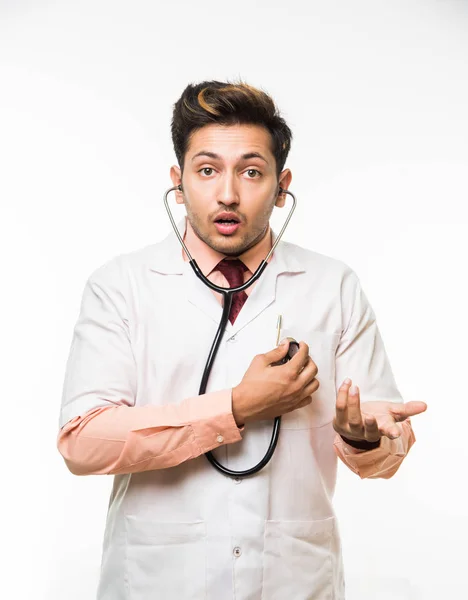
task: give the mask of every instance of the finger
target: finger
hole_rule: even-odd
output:
[[[401,431],[397,423],[390,417],[380,424],[379,429],[382,434],[391,439],[395,439],[401,436]]]
[[[390,406],[390,411],[392,415],[396,421],[403,421],[409,417],[419,414],[423,412],[427,409],[427,404],[421,401],[412,401],[405,403],[399,403],[394,406]]]
[[[362,416],[360,408],[360,398],[359,389],[357,385],[352,385],[349,390],[348,397],[348,424],[350,428],[351,432],[356,432],[363,429]]]
[[[297,376],[297,382],[299,386],[303,387],[307,386],[311,382],[312,382],[318,373],[318,369],[317,366],[311,358],[310,356],[307,356],[307,361],[301,372]]]
[[[312,395],[320,386],[320,384],[319,380],[314,378],[310,383],[306,385],[306,386],[303,390],[301,395],[301,399],[308,396]]]
[[[348,428],[347,427],[348,421],[348,394],[352,381],[348,378],[346,378],[340,387],[337,394],[336,405],[336,425],[344,429]]]
[[[300,403],[297,406],[297,408],[305,407],[306,406],[310,404],[311,404],[312,400],[313,400],[312,395],[309,394],[301,399]]]
[[[258,359],[260,357],[265,365],[270,365],[280,360],[285,357],[288,351],[289,347],[289,339],[287,338],[281,342],[277,347],[263,354],[258,355]],[[283,341],[285,342],[283,345]]]
[[[299,344],[299,349],[296,354],[292,357],[288,363],[289,370],[297,376],[305,368],[309,361],[309,346],[305,342],[301,341]]]
[[[364,417],[365,437],[366,441],[378,441],[381,437],[381,433],[378,426],[376,418],[372,415],[368,415]]]

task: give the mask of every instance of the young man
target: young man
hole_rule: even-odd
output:
[[[98,600],[200,599],[223,600],[344,599],[344,584],[340,537],[332,504],[338,457],[361,477],[392,477],[415,440],[409,417],[426,410],[425,402],[402,403],[372,309],[354,272],[346,263],[281,240],[261,278],[236,296],[205,394],[197,395],[207,355],[222,314],[222,296],[208,288],[195,276],[173,232],[163,241],[114,258],[95,270],[87,280],[65,374],[58,445],[69,469],[76,474],[115,474],[107,522]],[[248,279],[269,251],[276,236],[268,222],[274,206],[282,207],[293,175],[284,166],[290,147],[292,133],[267,94],[248,85],[212,81],[187,86],[174,108],[172,134],[178,165],[170,169],[178,203],[185,204],[187,215],[178,226],[188,248],[205,275],[220,286],[233,287]],[[274,416],[283,415],[279,441],[273,458],[256,476],[230,479],[214,469],[203,454],[210,450],[221,463],[233,470],[245,470],[257,464],[268,448]],[[282,315],[282,336],[300,340],[300,350],[286,365],[270,366],[286,355],[289,343],[276,346],[277,315]]]

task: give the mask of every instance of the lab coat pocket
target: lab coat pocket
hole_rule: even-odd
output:
[[[335,516],[324,519],[313,521],[266,521],[265,525],[262,600],[331,600],[335,600],[333,583],[335,558],[333,554],[333,537],[335,533]]]
[[[293,327],[283,328],[281,338],[290,337],[294,338],[298,342],[302,340],[309,346],[309,355],[318,367],[318,378],[333,380],[335,375],[335,354],[341,337],[339,333],[321,331],[313,329]]]
[[[127,515],[126,519],[127,535],[126,562],[126,580],[129,597],[133,600],[148,600],[159,597],[169,600],[198,600],[205,597],[206,593],[205,577],[206,557],[205,544],[206,530],[204,521],[182,522],[159,522]]]

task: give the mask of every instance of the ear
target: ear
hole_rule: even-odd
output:
[[[173,165],[170,170],[170,176],[174,186],[182,185],[181,172],[180,167]],[[183,192],[178,190],[175,191],[177,205],[178,204],[184,204]]]
[[[280,175],[279,180],[279,187],[283,189],[283,190],[287,190],[291,182],[292,178],[292,174],[290,169],[284,169]],[[279,191],[277,198],[275,202],[275,206],[280,207],[284,207],[286,200],[287,194],[283,193],[284,192]]]

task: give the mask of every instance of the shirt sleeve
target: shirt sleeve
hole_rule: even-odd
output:
[[[336,394],[346,376],[351,378],[354,384],[359,386],[361,402],[380,400],[399,403],[404,401],[398,389],[376,320],[376,316],[363,290],[356,273],[349,266],[342,280],[341,299],[342,320],[344,327],[335,355],[335,380]],[[368,451],[355,449],[344,441],[338,434],[335,438],[334,445],[335,452],[342,462],[362,478],[389,478],[397,471],[404,458],[415,441],[410,419],[398,424],[401,430],[401,436],[393,440],[385,436],[382,437],[380,447]]]
[[[356,449],[349,445],[337,434],[334,443],[335,452],[345,465],[358,475],[361,479],[368,478],[382,478],[387,479],[393,476],[397,471],[404,458],[415,441],[415,436],[411,426],[410,420],[406,419],[405,421],[397,424],[401,430],[401,436],[392,440],[385,436],[382,437],[380,447],[368,451]]]
[[[216,447],[241,440],[242,428],[238,428],[232,413],[232,390],[228,389],[183,399],[179,402],[160,405],[135,406],[136,384],[136,365],[132,350],[125,284],[124,266],[118,259],[114,259],[95,271],[85,283],[78,320],[75,326],[64,378],[57,445],[71,472],[77,474],[128,473],[170,467],[200,455]]]
[[[98,407],[70,420],[58,434],[58,448],[71,472],[77,475],[106,474],[124,474],[171,467],[198,456],[224,444],[238,442],[244,428],[238,428],[231,411],[232,390],[223,390],[186,399],[178,405],[131,407],[125,406]]]

